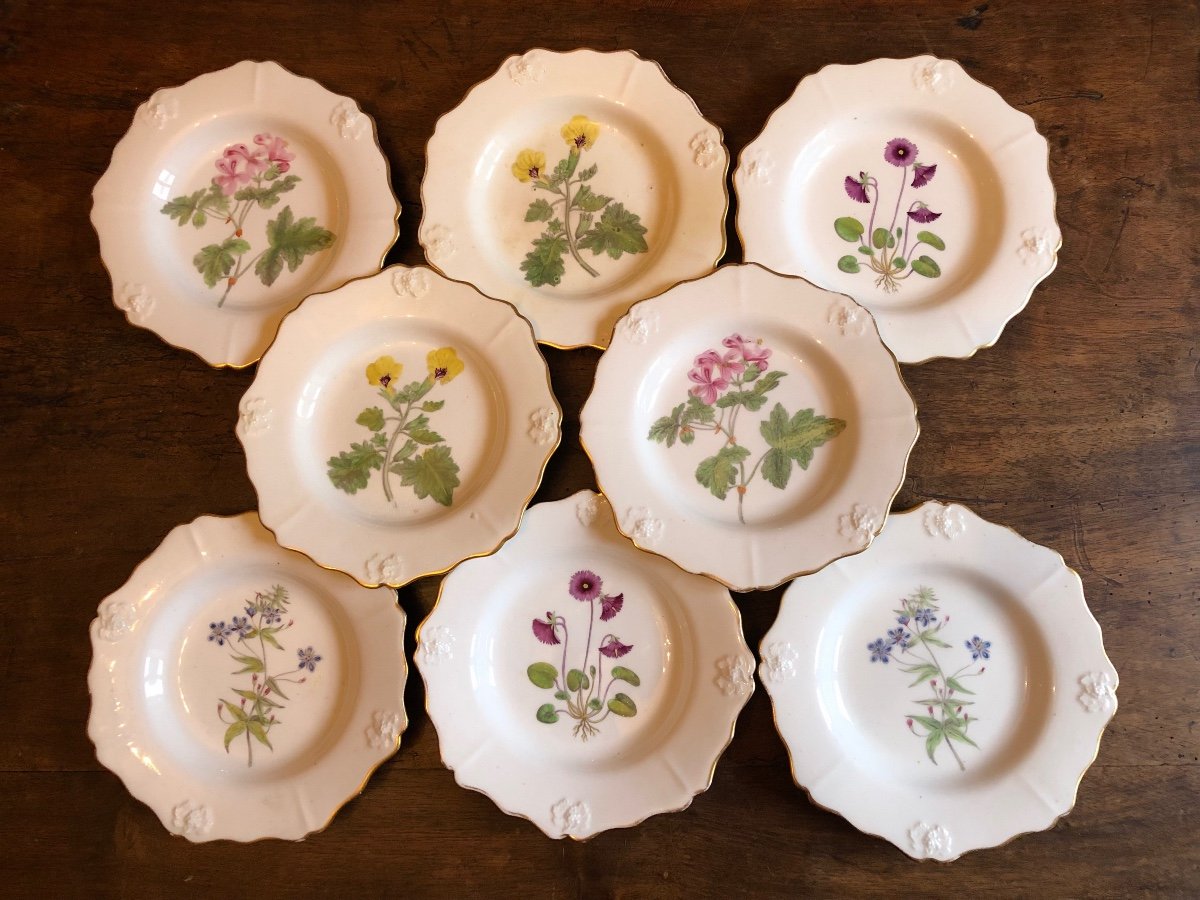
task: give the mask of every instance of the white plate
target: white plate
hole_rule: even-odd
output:
[[[753,265],[730,266],[636,305],[617,326],[613,342],[599,362],[594,387],[581,413],[581,440],[593,462],[600,486],[617,511],[619,528],[640,547],[664,555],[687,570],[706,574],[739,591],[770,587],[866,547],[882,527],[892,499],[903,483],[907,457],[918,433],[915,407],[893,357],[880,341],[870,315],[850,299]]]
[[[468,557],[492,552],[513,533],[560,438],[561,413],[550,387],[548,370],[527,322],[509,304],[483,297],[475,289],[422,268],[392,267],[377,275],[352,282],[331,293],[313,296],[285,320],[241,402],[237,432],[246,452],[249,475],[257,491],[262,520],[284,546],[304,552],[321,565],[343,570],[367,586],[401,585],[420,577],[442,572]]]
[[[753,691],[753,662],[742,636],[740,616],[725,589],[632,548],[615,530],[605,498],[585,490],[563,500],[534,506],[526,513],[520,532],[494,556],[465,563],[444,579],[436,607],[419,629],[416,662],[426,685],[427,709],[437,729],[443,761],[462,786],[485,793],[507,814],[526,817],[550,837],[585,839],[607,829],[634,825],[657,813],[682,810],[711,783],[717,760],[730,741],[736,717]]]
[[[88,678],[92,701],[88,730],[101,763],[118,775],[134,796],[151,807],[167,829],[195,841],[222,839],[248,841],[271,837],[296,840],[325,827],[342,804],[361,791],[374,768],[397,751],[406,720],[402,696],[407,673],[403,645],[405,618],[390,590],[366,590],[340,574],[323,571],[302,556],[279,548],[252,512],[230,518],[203,517],[173,530],[121,588],[103,601],[90,628],[93,656]]]
[[[1104,653],[1100,630],[1087,608],[1080,579],[1059,554],[982,519],[964,507],[931,502],[894,517],[869,551],[794,582],[784,595],[778,619],[762,641],[760,675],[774,703],[776,724],[790,752],[794,778],[816,804],[845,816],[858,829],[888,839],[911,857],[950,860],[970,850],[999,845],[1022,833],[1048,828],[1072,808],[1081,776],[1096,756],[1100,735],[1116,709],[1117,674]]]
[[[132,324],[153,330],[169,343],[196,353],[212,366],[245,367],[259,358],[271,340],[282,317],[306,296],[377,270],[396,237],[399,206],[391,191],[387,162],[376,141],[373,121],[351,100],[269,62],[244,61],[226,69],[204,74],[181,86],[159,90],[140,107],[93,193],[92,221],[100,239],[101,255],[113,281],[114,301]]]
[[[495,75],[471,89],[459,106],[441,118],[428,145],[426,172],[421,191],[424,212],[418,236],[430,262],[445,274],[472,282],[486,294],[512,301],[533,323],[539,341],[561,348],[606,345],[615,320],[634,302],[657,293],[677,281],[710,271],[724,252],[728,157],[720,130],[701,116],[692,99],[670,82],[659,66],[629,51],[601,53],[585,49],[563,54],[540,49],[506,60]],[[554,172],[561,163],[571,170],[566,188]],[[572,202],[564,220],[565,191]]]
[[[737,227],[747,258],[783,272],[801,275],[824,287],[849,294],[874,313],[884,340],[902,363],[919,363],[934,357],[965,357],[996,342],[1007,322],[1025,307],[1034,287],[1055,268],[1061,236],[1055,220],[1055,195],[1048,171],[1048,146],[1029,116],[1010,107],[995,91],[971,79],[956,62],[925,56],[909,59],[880,59],[856,66],[831,65],[802,80],[791,98],[772,114],[761,134],[742,153],[733,179],[738,199]],[[894,246],[874,247],[854,235],[893,230]]]

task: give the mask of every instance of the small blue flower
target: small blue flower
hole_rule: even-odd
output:
[[[922,627],[927,627],[938,619],[931,608],[924,607],[917,610],[915,614],[915,619],[918,625]]]
[[[990,652],[991,642],[983,640],[977,635],[970,640],[964,642],[966,648],[971,652],[973,660],[984,659],[990,659]]]
[[[887,635],[888,641],[893,645],[900,645],[901,649],[907,648],[912,637],[911,633],[905,631],[903,627],[888,629]]]
[[[245,617],[234,616],[232,620],[232,624],[230,629],[230,633],[240,638],[244,638],[251,629],[250,621]]]
[[[219,622],[210,623],[210,633],[208,636],[208,641],[216,641],[219,645],[223,645],[225,641],[231,634],[231,630],[224,620]]]
[[[245,611],[248,617],[252,617],[256,615],[257,611],[256,607],[253,604],[245,606]]]
[[[870,659],[872,663],[877,661],[886,664],[889,662],[892,647],[881,638],[877,638],[876,640],[868,644],[867,648],[871,655]]]
[[[897,621],[900,625],[905,626],[909,623],[910,620],[908,615],[902,614],[897,619]]]
[[[280,623],[282,619],[283,609],[276,607],[269,607],[263,610],[263,622],[268,625]]]
[[[299,659],[299,669],[306,669],[311,672],[315,671],[316,663],[322,660],[321,656],[315,654],[313,647],[308,647],[297,651]]]

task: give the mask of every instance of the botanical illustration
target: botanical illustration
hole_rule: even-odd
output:
[[[569,579],[568,592],[575,601],[588,604],[587,631],[583,652],[579,657],[569,658],[568,616],[548,610],[544,618],[533,619],[532,632],[541,644],[562,646],[561,669],[549,662],[535,662],[526,669],[529,680],[538,688],[554,691],[555,703],[544,703],[535,713],[538,722],[554,725],[563,714],[575,721],[573,735],[585,742],[599,730],[597,726],[610,715],[629,718],[638,714],[634,700],[622,691],[608,696],[618,681],[633,687],[640,686],[640,677],[624,665],[612,665],[605,682],[604,661],[620,659],[633,650],[633,645],[625,644],[612,632],[605,633],[595,645],[595,664],[589,664],[596,622],[607,623],[621,612],[624,601],[623,594],[610,595],[602,593],[602,579],[592,570],[579,570]],[[578,625],[579,615],[571,615],[572,620]],[[577,667],[568,668],[569,663],[577,662]]]
[[[276,217],[265,222],[265,246],[252,256],[254,245],[246,236],[248,216],[256,209],[267,211],[279,203],[282,195],[294,189],[302,179],[290,171],[296,158],[285,139],[266,133],[255,134],[253,147],[240,143],[229,145],[215,162],[217,172],[210,184],[190,194],[177,196],[160,209],[182,227],[189,223],[198,230],[213,222],[229,233],[219,242],[205,245],[194,257],[192,262],[210,289],[224,281],[224,288],[217,304],[221,308],[235,285],[251,268],[264,286],[272,286],[286,266],[294,273],[307,256],[326,250],[336,239],[332,232],[318,225],[313,217],[296,218],[290,206],[285,206]]]
[[[790,413],[777,401],[766,418],[759,421],[759,431],[768,448],[747,468],[753,452],[737,440],[740,413],[758,413],[786,373],[769,369],[772,350],[764,346],[762,338],[751,339],[735,333],[722,340],[723,351],[709,349],[697,356],[687,378],[693,383],[686,401],[652,424],[647,438],[671,447],[677,442],[691,446],[698,431],[712,432],[720,442],[715,454],[702,460],[695,471],[696,480],[722,502],[733,488],[737,498],[739,521],[744,524],[743,501],[749,485],[757,475],[779,490],[787,488],[794,464],[806,471],[817,448],[839,435],[847,424],[844,420],[817,415],[811,407]]]
[[[580,253],[590,249],[594,258],[605,253],[614,260],[624,255],[648,252],[645,227],[638,216],[611,197],[595,192],[588,183],[598,174],[598,164],[579,169],[582,155],[593,147],[600,134],[600,125],[581,115],[575,115],[560,131],[569,153],[548,171],[546,154],[536,149],[523,149],[511,166],[512,175],[522,183],[529,183],[533,190],[551,194],[555,199],[536,198],[532,201],[525,214],[525,222],[547,222],[541,236],[535,239],[520,267],[531,286],[558,285],[565,272],[564,256],[568,253],[583,270],[595,278],[599,273]]]
[[[382,356],[365,367],[367,383],[376,388],[386,407],[372,406],[360,412],[355,421],[369,432],[368,437],[328,460],[327,474],[333,486],[351,495],[367,487],[373,471],[381,471],[382,490],[388,502],[394,502],[393,476],[398,476],[402,487],[411,487],[418,499],[429,497],[446,507],[452,505],[454,489],[459,485],[459,468],[443,436],[430,428],[430,415],[441,411],[446,401],[441,399],[425,399],[436,389],[453,381],[466,367],[453,348],[445,347],[428,352],[426,359],[427,374],[424,379],[399,387],[404,366],[389,355]]]
[[[842,272],[857,273],[865,266],[876,274],[875,285],[888,293],[896,293],[902,281],[914,273],[927,278],[939,278],[941,271],[937,261],[927,254],[917,255],[921,245],[937,251],[945,251],[945,244],[939,236],[928,230],[919,230],[913,235],[913,227],[932,223],[942,216],[920,200],[913,200],[906,210],[904,220],[899,217],[906,187],[921,189],[930,183],[936,174],[937,164],[923,164],[917,160],[918,150],[915,144],[904,138],[896,138],[887,142],[883,156],[885,161],[900,170],[900,182],[891,219],[885,227],[886,207],[880,216],[881,191],[879,179],[861,170],[857,178],[845,176],[844,187],[847,194],[855,202],[872,205],[870,215],[865,227],[859,218],[848,216],[837,218],[833,224],[837,235],[847,242],[859,244],[857,251],[865,260],[851,254],[840,257],[837,264]]]
[[[231,659],[241,667],[233,675],[251,675],[247,688],[229,688],[240,700],[220,699],[217,708],[218,717],[225,726],[224,744],[227,754],[233,741],[244,735],[247,754],[247,765],[252,767],[255,742],[274,750],[268,734],[282,723],[276,716],[289,698],[281,685],[303,684],[322,659],[311,646],[296,650],[295,668],[272,675],[272,656],[288,655],[277,636],[293,626],[293,619],[284,620],[289,605],[288,590],[277,583],[265,592],[256,592],[254,599],[246,602],[244,616],[233,616],[229,623],[222,621],[210,623],[209,641],[223,647],[228,644]]]
[[[982,675],[986,667],[979,663],[990,659],[991,643],[975,635],[963,643],[971,659],[952,672],[946,672],[935,651],[952,650],[952,645],[940,636],[950,620],[950,615],[941,616],[935,593],[930,587],[919,587],[894,610],[898,627],[890,628],[885,638],[878,638],[867,645],[871,661],[886,665],[893,659],[901,671],[916,677],[909,687],[928,687],[927,696],[913,702],[925,707],[926,714],[911,714],[905,718],[908,730],[925,740],[925,748],[930,760],[937,765],[936,753],[944,743],[962,771],[966,767],[954,744],[978,746],[968,733],[970,726],[977,720],[966,708],[975,704],[968,697],[976,694],[963,683],[968,679]]]

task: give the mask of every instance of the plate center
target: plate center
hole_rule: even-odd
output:
[[[301,128],[266,115],[244,113],[203,122],[178,137],[158,161],[147,164],[148,193],[144,202],[145,232],[150,238],[147,253],[183,299],[236,313],[290,304],[316,284],[338,253],[345,231],[346,189],[328,153]]]
[[[820,642],[818,670],[837,673],[837,678],[822,680],[821,703],[840,741],[859,766],[880,774],[943,790],[988,779],[1014,768],[1034,744],[1047,719],[1052,682],[1049,652],[1040,631],[1007,590],[990,579],[948,564],[920,570],[889,570],[887,580],[863,585],[832,620]]]

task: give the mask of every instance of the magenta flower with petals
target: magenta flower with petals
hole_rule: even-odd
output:
[[[737,351],[731,350],[725,353],[723,357],[719,358],[716,364],[720,368],[722,377],[731,381],[733,376],[740,374],[745,370],[745,363],[741,353]]]
[[[223,157],[214,163],[220,174],[213,178],[213,183],[219,186],[224,196],[231,196],[242,186],[248,183],[251,177],[236,157]]]
[[[861,203],[869,203],[870,199],[866,189],[867,185],[867,179],[865,173],[860,172],[860,178],[856,180],[851,176],[846,176],[844,183],[844,187],[847,194],[851,199]]]
[[[576,599],[582,602],[594,601],[600,594],[603,581],[593,572],[589,570],[579,570],[571,577],[569,585],[569,592]]]
[[[246,144],[239,143],[228,146],[224,152],[224,158],[236,158],[242,161],[249,175],[256,176],[266,171],[270,164],[265,158],[262,149],[251,150]]]
[[[549,645],[556,645],[561,643],[557,635],[552,615],[548,612],[546,620],[538,619],[532,620],[532,629],[535,636],[541,643]]]
[[[633,645],[623,644],[619,639],[612,635],[609,635],[599,649],[600,653],[610,658],[619,658],[624,656],[633,649]]]
[[[295,159],[295,154],[287,150],[287,140],[274,136],[269,133],[261,133],[256,135],[254,139],[255,143],[264,149],[269,164],[275,165],[279,173],[287,173],[290,167],[290,162]]]
[[[602,610],[600,616],[600,621],[608,621],[615,617],[622,609],[624,600],[623,593],[616,595],[606,595],[601,598],[601,604]]]
[[[923,204],[907,212],[908,217],[914,221],[923,224],[930,223],[941,217],[941,214],[933,211]]]
[[[754,365],[759,369],[760,373],[766,371],[769,365],[768,360],[772,353],[770,349],[763,347],[761,339],[746,339],[738,333],[734,333],[722,341],[723,346],[736,350],[747,365]]]
[[[914,188],[920,188],[928,184],[933,178],[936,173],[937,165],[925,165],[918,163],[914,165],[914,176],[911,185]]]
[[[894,138],[887,143],[884,154],[885,161],[897,167],[907,167],[916,161],[918,151],[916,145],[904,138]]]
[[[695,358],[695,367],[689,371],[688,378],[697,386],[690,388],[690,393],[708,405],[713,405],[720,393],[730,386],[730,380],[723,368],[723,361],[714,350],[709,350]]]

